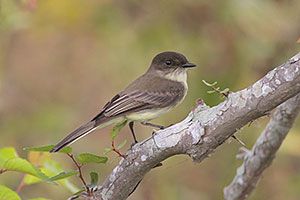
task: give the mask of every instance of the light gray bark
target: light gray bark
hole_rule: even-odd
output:
[[[275,155],[289,131],[292,126],[294,121],[298,114],[300,109],[300,93],[277,107],[265,129],[257,140],[251,151],[244,151],[242,156],[244,160],[243,164],[238,168],[237,173],[232,182],[224,190],[224,200],[242,200],[247,198],[254,189],[261,176],[263,172],[271,163],[275,157]]]
[[[154,167],[167,158],[177,154],[188,154],[195,162],[200,162],[209,155],[237,131],[246,124],[266,114],[279,105],[300,92],[300,53],[299,53],[282,65],[272,70],[265,76],[247,88],[237,92],[231,93],[225,101],[214,107],[210,108],[201,102],[189,114],[184,120],[166,129],[157,132],[151,137],[133,146],[126,154],[126,159],[122,159],[94,194],[94,197],[81,197],[85,199],[118,200],[126,199],[145,175],[148,172]]]

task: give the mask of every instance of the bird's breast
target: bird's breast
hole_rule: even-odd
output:
[[[166,107],[168,108],[153,109],[149,110],[141,111],[135,113],[131,113],[126,116],[127,119],[131,121],[147,121],[156,118],[162,114],[163,114],[169,111],[172,107]]]
[[[166,77],[167,79],[177,82],[181,83],[184,87],[183,94],[182,98],[178,101],[177,105],[181,103],[184,99],[187,93],[188,89],[187,78],[187,74],[186,70],[182,71],[176,71],[172,73],[167,74]]]

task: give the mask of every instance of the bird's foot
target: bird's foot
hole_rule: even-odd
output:
[[[134,141],[131,145],[130,147],[132,148],[132,147],[138,143],[138,141]]]
[[[158,128],[161,130],[165,129],[167,127],[160,125],[158,125]]]
[[[162,130],[169,127],[173,126],[175,124],[171,124],[167,126],[160,126],[159,129]],[[152,137],[156,132],[154,129],[152,132]]]

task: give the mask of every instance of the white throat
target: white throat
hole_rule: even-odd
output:
[[[187,71],[185,70],[181,70],[183,71],[175,71],[171,73],[165,75],[164,77],[170,80],[179,82],[183,84],[185,84],[183,85],[187,88],[188,87],[187,84]]]

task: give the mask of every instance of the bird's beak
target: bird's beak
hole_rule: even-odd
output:
[[[196,67],[196,65],[192,63],[188,63],[190,62],[183,64],[182,67],[185,68],[189,68]]]

